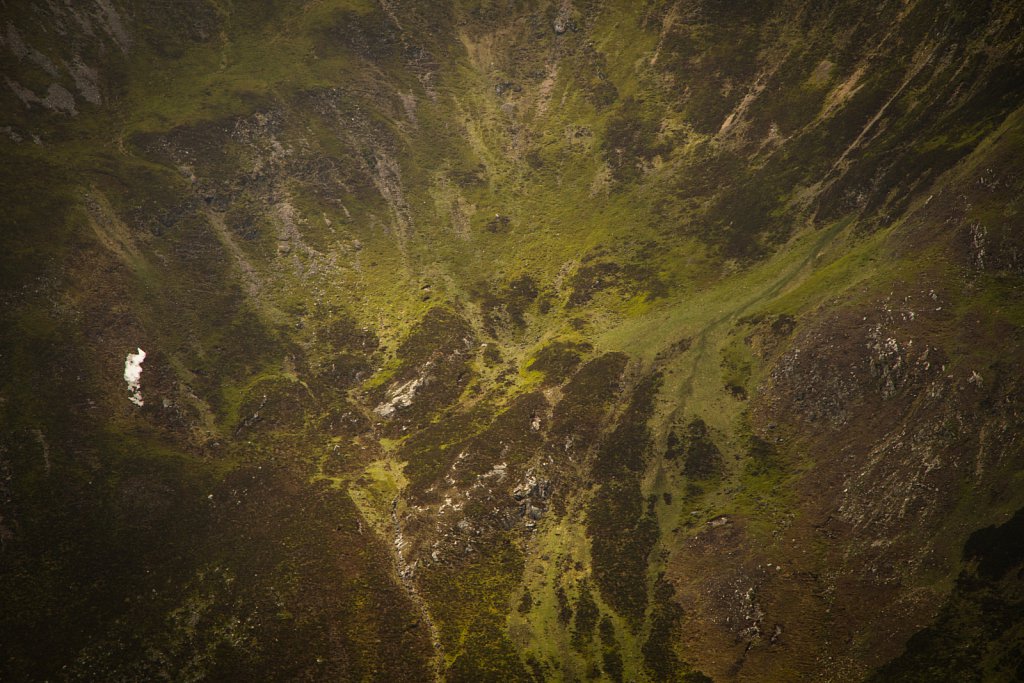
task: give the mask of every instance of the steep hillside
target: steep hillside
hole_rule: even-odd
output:
[[[0,680],[788,681],[1012,681],[1024,678],[1023,559],[1019,539],[1024,497],[1024,8],[1017,2],[676,0],[372,1],[91,0],[47,3],[0,2],[0,198]]]

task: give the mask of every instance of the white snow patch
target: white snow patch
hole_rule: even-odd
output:
[[[144,404],[142,396],[140,383],[142,370],[142,364],[146,357],[146,352],[139,347],[136,353],[129,353],[125,359],[124,379],[128,385],[129,393],[129,400],[136,405],[142,407]]]

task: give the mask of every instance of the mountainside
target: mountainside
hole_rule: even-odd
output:
[[[779,681],[1024,681],[1024,5],[1017,1],[565,0],[301,0],[92,0],[34,3],[0,0],[0,618],[0,680]]]

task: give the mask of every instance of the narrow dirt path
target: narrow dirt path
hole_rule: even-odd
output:
[[[826,247],[847,224],[844,220],[839,222],[824,231],[809,250],[806,256],[769,286],[707,323],[694,338],[690,348],[692,355],[690,371],[682,383],[678,394],[679,410],[683,410],[693,393],[695,379],[701,371],[714,372],[716,368],[708,366],[709,360],[710,339],[725,326],[733,323],[752,308],[775,297],[798,278],[815,259],[822,249]]]

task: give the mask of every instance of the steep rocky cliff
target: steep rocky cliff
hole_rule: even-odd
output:
[[[1019,2],[723,0],[320,1],[120,0],[26,3],[0,1],[0,520],[0,676],[3,680],[794,681],[1008,681],[1024,679],[1024,553],[1020,546],[1024,478],[1024,9]]]

